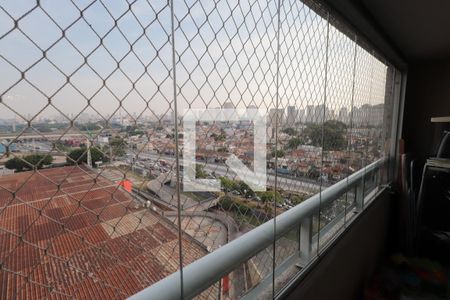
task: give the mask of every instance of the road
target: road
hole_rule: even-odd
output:
[[[52,151],[52,147],[50,144],[41,142],[24,142],[20,144],[18,145],[20,145],[18,150],[22,150],[21,151],[24,152],[23,150],[25,150],[25,152],[49,152]]]
[[[283,175],[278,174],[278,187],[284,190],[288,191],[309,193],[314,192],[318,192],[320,189],[320,185],[316,181],[309,178],[299,177],[290,177]],[[214,172],[218,176],[225,176],[235,178],[236,174],[231,170],[226,165],[208,162],[204,165],[204,169],[210,173]],[[160,160],[164,160],[170,163],[174,163],[175,159],[173,156],[163,155],[151,153],[146,153],[142,152],[139,154],[139,158],[143,159]],[[276,174],[271,170],[269,170],[267,176],[267,186],[275,186],[275,182]],[[181,159],[180,163],[183,163]],[[325,186],[329,186],[326,183]]]
[[[33,134],[25,133],[19,136],[18,137],[19,133],[12,135],[9,133],[0,134],[0,139],[14,140],[33,139],[40,140],[38,139],[49,140],[56,140],[60,138],[62,135],[64,138],[73,137],[88,137],[89,135],[88,133],[78,132],[69,132],[65,133],[64,131],[54,131],[50,133],[43,132],[40,134]]]
[[[200,203],[180,193],[181,200],[185,209],[180,213],[183,217],[182,224],[182,229],[212,250],[242,235],[236,222],[230,216],[223,212],[218,211],[212,212],[207,210],[217,204],[218,198],[210,201],[205,201]],[[248,263],[242,265],[230,273],[231,288],[230,299],[236,299],[250,287],[259,282],[270,273],[272,265],[269,258],[272,254],[271,249],[266,249],[249,260]],[[155,179],[150,181],[147,186],[149,190],[151,190],[158,195],[161,200],[173,206],[177,205],[176,200],[175,189],[165,185],[173,178],[169,173],[162,173]],[[206,165],[205,169],[210,172],[214,171],[218,175],[230,175],[227,166],[216,164]],[[160,156],[156,154],[144,154],[139,157],[155,160],[163,159],[169,162],[173,162],[175,158],[166,156]],[[281,187],[291,184],[290,188],[303,182],[287,178],[279,177],[279,183]],[[162,214],[174,221],[173,217],[177,217],[179,212],[173,211],[167,211]],[[291,252],[283,248],[281,242],[278,240],[277,245],[278,250],[285,250],[278,253]],[[269,185],[275,182],[275,175],[268,175],[268,181]],[[214,222],[219,222],[224,225],[213,228]],[[212,219],[210,221],[204,220],[206,218]],[[227,230],[220,230],[223,226]],[[292,246],[291,242],[288,246]]]
[[[171,174],[163,173],[157,178],[148,182],[147,188],[157,195],[163,201],[171,205],[172,206],[177,207],[178,203],[178,199],[176,193],[176,189],[166,186],[165,183],[170,181],[172,177]],[[198,202],[180,193],[180,202],[183,207],[190,207],[197,206]]]

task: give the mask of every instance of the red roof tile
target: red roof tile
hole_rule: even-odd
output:
[[[153,212],[134,209],[137,206],[132,197],[114,183],[83,167],[64,167],[44,170],[26,172],[0,177],[0,259],[3,263],[0,272],[0,299],[18,298],[29,299],[68,299],[72,297],[80,299],[95,299],[124,298],[135,293],[179,269],[177,232],[172,224]],[[206,250],[187,238],[183,238],[184,262],[187,264],[206,254]]]

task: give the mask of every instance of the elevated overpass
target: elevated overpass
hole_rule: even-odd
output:
[[[64,131],[57,131],[59,132],[43,133],[39,134],[27,133],[20,135],[20,132],[15,133],[1,133],[0,136],[0,140],[36,140],[41,140],[45,141],[52,140],[57,140],[61,138],[61,137],[65,138],[69,138],[82,137],[86,138],[90,135],[86,132],[87,133],[79,132],[69,132],[65,133]]]

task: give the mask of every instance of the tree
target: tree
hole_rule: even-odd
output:
[[[17,157],[14,157],[5,162],[5,167],[9,169],[14,170],[20,171],[23,169],[24,163],[22,160]]]
[[[221,176],[219,179],[220,179],[222,187],[223,187],[226,192],[233,191],[231,190],[236,190],[237,186],[236,182],[235,181],[230,179],[226,177]]]
[[[130,136],[141,136],[145,134],[146,133],[135,125],[129,125],[125,127],[124,131]]]
[[[282,130],[282,132],[287,134],[291,136],[296,136],[298,133],[294,128],[290,127],[288,128],[286,128]]]
[[[237,188],[240,193],[245,197],[247,198],[251,198],[255,196],[255,194],[253,190],[244,182],[243,181],[239,181],[237,184]]]
[[[208,173],[204,171],[204,166],[197,164],[196,165],[196,178],[202,179],[207,178]]]
[[[264,209],[267,213],[268,209],[268,207],[270,203],[273,203],[274,199],[277,204],[284,202],[283,201],[283,199],[280,193],[278,192],[275,193],[274,191],[267,191],[263,192],[259,192],[258,194],[261,199],[264,205]]]
[[[37,169],[41,169],[42,167],[46,165],[50,165],[53,161],[53,157],[49,156],[50,155],[38,154],[33,154],[25,156],[21,158],[15,157],[5,162],[5,167],[9,169],[14,169],[18,171],[26,170],[30,170],[36,167]]]
[[[344,149],[347,145],[346,136],[346,127],[345,123],[335,120],[330,120],[323,123],[323,125],[313,124],[309,124],[305,131],[306,131],[306,135],[310,138],[312,144],[315,146],[321,147],[323,141],[323,150],[340,150]],[[323,139],[321,138],[323,134]]]
[[[233,202],[231,198],[227,195],[220,197],[219,203],[220,207],[225,210],[229,210],[233,209]]]
[[[48,155],[38,154],[31,154],[33,155],[28,155],[24,157],[24,160],[31,164],[32,165],[36,166],[39,169],[43,167],[44,165],[48,165],[52,163],[54,158]]]
[[[276,203],[281,203],[283,199],[282,198],[281,194],[278,192],[275,193],[274,191],[266,191],[264,192],[260,192],[259,195],[260,198],[263,203],[267,204],[274,201],[275,198]]]
[[[243,216],[246,216],[250,214],[251,208],[244,203],[243,203],[236,199],[234,199],[227,195],[223,196],[219,199],[219,204],[221,208],[227,211],[233,211]]]
[[[124,156],[126,154],[125,147],[126,143],[123,138],[119,136],[115,136],[115,137],[111,139],[110,144],[112,151],[113,156],[120,157]]]
[[[289,149],[296,149],[299,145],[303,143],[303,140],[301,138],[297,137],[295,137],[291,138],[288,142],[287,147]]]
[[[79,164],[83,162],[87,164],[87,150],[84,146],[83,148],[74,149],[68,154],[68,158],[66,158],[67,163],[71,165],[75,164]],[[94,147],[91,147],[91,158],[95,168],[95,162],[99,161],[106,162],[107,160],[106,156],[98,149]]]
[[[80,130],[85,131],[95,131],[101,129],[99,125],[95,123],[88,123],[86,124],[76,123],[76,125]]]
[[[294,205],[298,205],[299,204],[305,200],[305,197],[303,196],[297,195],[293,195],[290,200],[291,200],[291,201]]]
[[[274,157],[277,156],[279,158],[283,157],[285,156],[285,152],[282,150],[273,150],[271,154],[273,158]]]

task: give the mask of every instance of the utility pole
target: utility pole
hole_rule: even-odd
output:
[[[88,136],[86,144],[87,148],[87,163],[90,168],[94,167],[93,166],[92,164],[91,147],[91,140],[90,140],[92,136],[88,128],[87,133],[88,131]]]
[[[90,146],[91,148],[91,142],[89,138],[87,140],[87,163],[90,168],[92,168],[92,160],[91,151]]]

